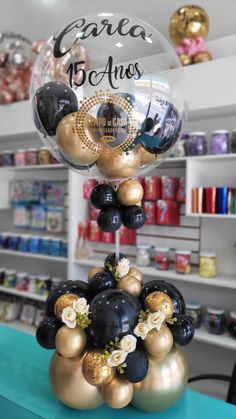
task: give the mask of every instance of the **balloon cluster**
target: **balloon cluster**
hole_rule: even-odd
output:
[[[92,191],[90,195],[90,199],[93,206],[98,209],[101,210],[97,218],[97,223],[101,230],[108,232],[118,231],[122,224],[129,229],[139,229],[145,222],[145,213],[141,206],[140,207],[144,192],[142,186],[138,180],[127,180],[118,185],[117,192],[110,184],[101,184],[96,186]]]
[[[169,27],[170,36],[173,42],[177,45],[175,50],[181,61],[182,65],[196,64],[207,61],[212,60],[212,55],[208,52],[203,38],[207,35],[209,28],[209,20],[206,11],[201,7],[194,5],[186,5],[179,8],[172,16]]]
[[[36,335],[39,344],[47,349],[56,349],[50,367],[50,375],[53,391],[64,404],[77,409],[92,409],[104,403],[114,408],[122,408],[130,403],[135,407],[144,411],[159,411],[171,405],[181,396],[187,382],[187,366],[184,356],[176,344],[181,346],[189,343],[193,337],[194,331],[192,320],[185,315],[185,301],[176,287],[164,281],[156,280],[143,284],[143,274],[136,268],[130,266],[130,262],[123,254],[119,254],[118,262],[114,253],[105,258],[104,268],[92,268],[88,275],[88,284],[80,281],[64,281],[51,291],[46,302],[46,313],[48,317],[38,327]],[[168,384],[163,381],[163,371],[169,376]]]

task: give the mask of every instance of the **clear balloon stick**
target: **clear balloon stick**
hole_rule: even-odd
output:
[[[119,259],[120,247],[120,229],[116,231],[115,236],[115,251],[116,259],[116,263],[118,263]]]

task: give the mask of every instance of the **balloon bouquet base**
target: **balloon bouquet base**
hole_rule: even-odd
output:
[[[106,257],[104,267],[92,268],[88,274],[88,283],[79,280],[62,282],[50,292],[46,304],[46,319],[38,326],[36,337],[39,344],[47,349],[56,349],[50,364],[50,380],[53,392],[61,402],[72,408],[81,410],[97,408],[104,403],[115,409],[121,409],[129,404],[138,409],[145,412],[161,411],[171,406],[181,397],[188,380],[188,365],[180,346],[188,344],[193,336],[194,330],[191,318],[185,315],[185,302],[179,290],[173,285],[161,280],[154,280],[143,284],[143,277],[140,270],[130,266],[130,262],[122,253],[116,256],[113,252]]]

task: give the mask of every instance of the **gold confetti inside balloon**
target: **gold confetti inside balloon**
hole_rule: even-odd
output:
[[[125,276],[118,281],[118,288],[129,292],[137,297],[140,295],[141,291],[142,284],[137,278],[129,274]]]
[[[145,300],[145,307],[148,309],[152,312],[162,311],[165,315],[166,316],[166,320],[170,319],[173,315],[174,308],[172,300],[166,293],[157,291],[154,291],[147,296]]]
[[[82,367],[82,371],[84,377],[88,383],[94,386],[100,386],[104,385],[111,380],[115,373],[115,368],[112,368],[107,365],[107,361],[102,352],[103,351],[99,351],[95,350],[87,353],[83,360]]]
[[[61,320],[62,313],[64,309],[64,308],[73,306],[73,302],[77,300],[79,298],[77,295],[70,293],[62,295],[58,298],[55,304],[54,309],[55,314],[59,321],[60,320]]]
[[[164,357],[167,353],[169,353],[172,348],[173,344],[173,336],[170,330],[167,326],[163,324],[158,332],[156,329],[154,332],[154,330],[148,333],[145,339],[144,344],[146,349],[149,354],[154,356],[160,358]]]
[[[108,406],[109,406],[116,409],[120,409],[128,405],[130,402],[132,398],[133,394],[133,384],[116,376],[111,380],[111,381],[104,386],[102,388],[102,393],[104,400]]]
[[[118,189],[117,194],[117,198],[120,204],[122,205],[129,206],[138,204],[141,200],[142,200],[144,191],[142,186],[138,180],[128,180],[126,181],[121,183]]]
[[[180,398],[186,386],[188,379],[188,366],[183,351],[173,345],[173,349],[168,353],[164,359],[160,361],[156,358],[149,356],[149,370],[147,375],[143,381],[134,385],[134,394],[131,403],[137,409],[147,412],[161,411],[170,407]]]
[[[50,380],[53,391],[59,400],[67,406],[76,409],[83,409],[83,410],[96,408],[103,404],[103,400],[101,392],[99,388],[91,385],[84,379],[82,372],[82,364],[83,356],[84,355],[72,358],[66,358],[55,352],[50,363]]]
[[[132,267],[131,267],[128,273],[129,277],[130,275],[135,277],[137,280],[141,282],[142,285],[143,281],[143,276],[141,272],[138,268]]]
[[[204,38],[207,34],[209,29],[209,21],[208,16],[205,10],[199,6],[193,5],[187,5],[179,8],[173,15],[170,22],[169,26],[169,30],[170,36],[173,42],[177,45],[181,43],[184,38],[196,38],[200,36]]]
[[[65,325],[60,328],[57,333],[55,342],[57,351],[62,355],[66,357],[72,358],[78,356],[85,350],[87,341],[86,335],[84,331],[79,325],[74,328],[69,328]]]

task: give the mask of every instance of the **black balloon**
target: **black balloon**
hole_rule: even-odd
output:
[[[114,274],[116,269],[117,264],[116,259],[116,254],[114,253],[110,253],[105,259],[104,264],[104,268],[108,271]],[[123,253],[119,253],[119,256],[118,261],[126,257]]]
[[[139,206],[138,205],[135,205],[131,206],[123,206],[122,209],[122,222],[124,226],[130,229],[135,229],[135,230],[140,228],[144,225],[146,218],[144,210]]]
[[[57,126],[62,118],[71,113],[78,111],[78,103],[77,98],[75,94],[71,88],[67,86],[62,83],[56,82],[48,82],[38,89],[35,94],[33,102],[33,106],[34,120],[40,121],[42,126],[40,128],[37,122],[37,126],[43,134],[44,132],[50,136],[55,135]]]
[[[40,345],[46,349],[55,349],[55,342],[56,334],[58,330],[62,325],[62,323],[57,320],[57,319],[49,317],[41,322],[38,327],[36,333],[36,337],[37,341]]]
[[[121,212],[119,208],[114,207],[110,207],[110,208],[105,209],[100,212],[97,218],[97,223],[99,227],[102,231],[109,232],[113,232],[118,230],[121,226]]]
[[[132,333],[138,321],[140,307],[140,303],[136,297],[125,291],[117,290],[107,290],[94,297],[90,306],[91,316],[92,322],[88,329],[88,332],[92,343],[96,346],[102,348],[116,337],[121,338],[127,334]]]
[[[118,203],[116,193],[114,189],[109,185],[105,184],[100,184],[93,188],[93,189],[90,195],[90,200],[92,204],[95,208],[101,209],[105,209],[110,207],[114,207],[119,204]]]
[[[184,299],[182,295],[178,289],[173,285],[161,280],[152,280],[154,281],[147,282],[143,287],[141,293],[140,298],[143,304],[147,296],[151,293],[155,291],[158,291],[166,293],[172,300],[174,307],[174,315],[179,314],[184,314],[185,312],[185,304]]]
[[[135,350],[135,351],[128,354],[126,358],[125,362],[127,365],[124,369],[124,373],[120,374],[121,378],[123,378],[133,383],[136,383],[141,381],[146,377],[148,370],[148,358],[146,352],[141,350]]]
[[[174,341],[176,343],[182,346],[187,345],[192,339],[194,335],[194,327],[193,322],[191,317],[183,315],[177,315],[176,318],[177,319],[173,324],[173,325],[168,324],[169,327],[173,335]]]
[[[78,295],[79,297],[83,297],[90,301],[90,298],[88,284],[82,281],[75,281],[69,280],[67,281],[61,281],[60,284],[51,290],[48,296],[45,307],[46,315],[49,317],[56,317],[54,311],[54,307],[55,303],[60,296],[64,294],[72,293]]]
[[[112,289],[116,288],[116,281],[112,273],[108,272],[97,272],[93,277],[90,283],[89,284],[89,290],[90,288],[92,294],[95,295],[107,289]]]

